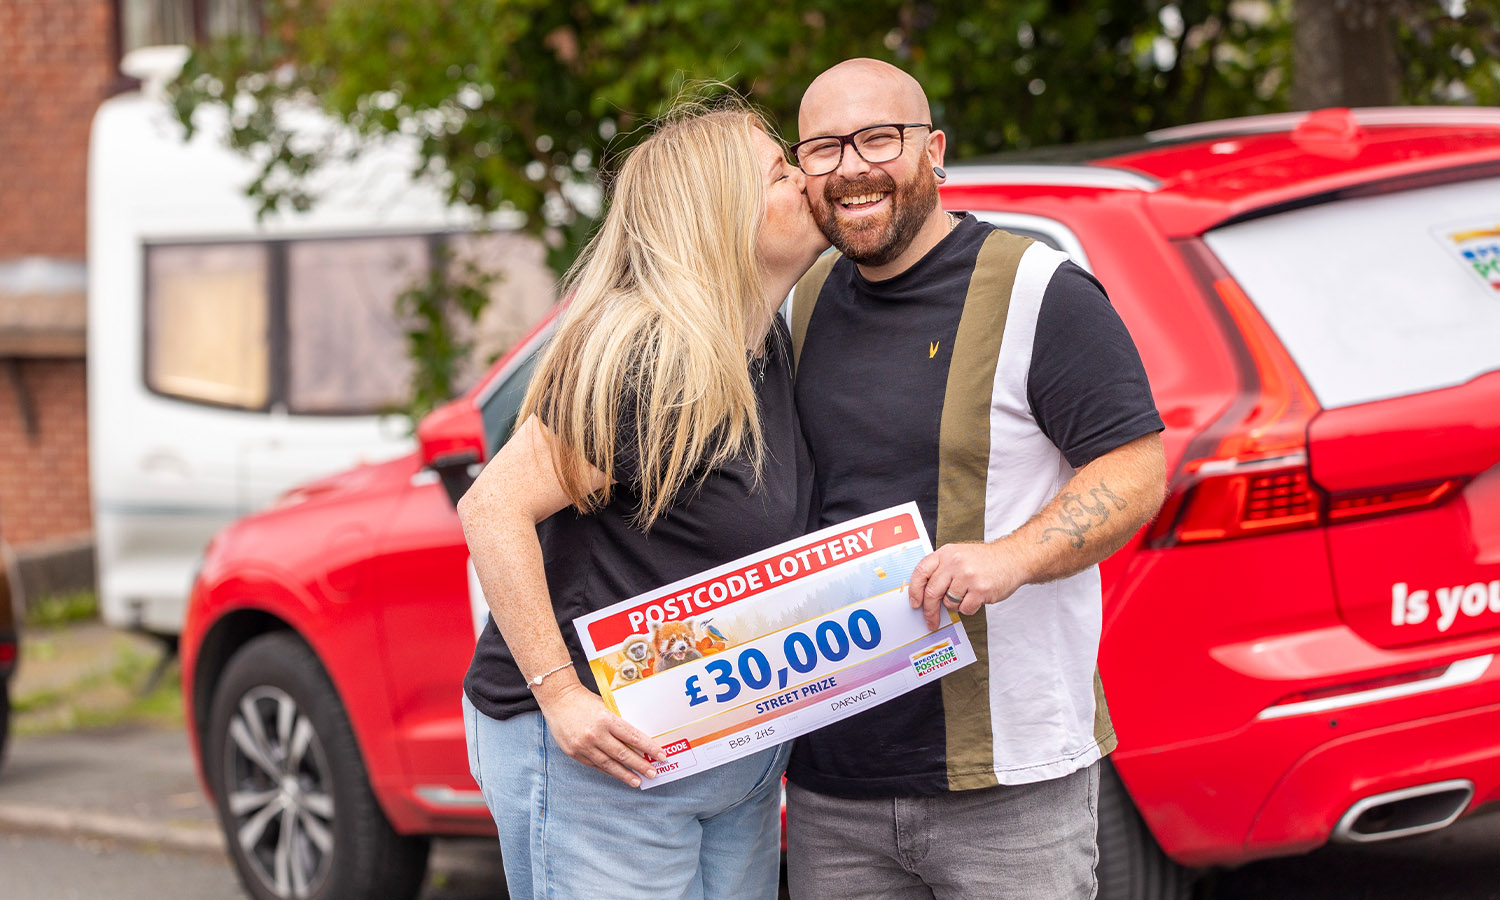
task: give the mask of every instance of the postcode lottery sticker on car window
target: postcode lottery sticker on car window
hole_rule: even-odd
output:
[[[1498,297],[1500,297],[1500,214],[1493,219],[1469,224],[1448,226],[1434,229],[1434,236],[1455,255],[1456,259]]]
[[[604,701],[613,711],[654,737],[669,755],[642,787],[648,788],[740,758],[867,709],[949,674],[976,659],[958,616],[945,610],[933,631],[906,599],[910,574],[932,547],[915,503],[908,503],[818,531],[673,583],[580,618],[574,622]]]

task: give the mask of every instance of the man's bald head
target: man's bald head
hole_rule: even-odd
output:
[[[876,59],[856,58],[839,63],[819,75],[804,92],[799,113],[799,138],[828,134],[848,133],[867,124],[931,122],[930,108],[924,90],[914,78],[896,66]],[[849,124],[850,116],[860,119],[856,124]]]
[[[878,60],[861,58],[844,61],[819,75],[805,91],[799,113],[799,140],[839,136],[838,159],[829,170],[827,152],[806,179],[808,204],[816,223],[832,243],[870,277],[890,277],[921,257],[947,234],[951,219],[940,209],[938,184],[947,139],[942,132],[930,128],[931,116],[926,94],[916,80],[897,67]],[[879,126],[899,126],[893,130],[871,132],[864,130]],[[831,144],[822,141],[822,151],[831,151]],[[866,151],[878,161],[871,163]]]

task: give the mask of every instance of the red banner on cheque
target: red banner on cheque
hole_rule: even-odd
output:
[[[632,635],[649,633],[652,625],[687,618],[750,598],[768,589],[785,585],[844,562],[909,542],[917,531],[912,516],[907,514],[877,521],[805,543],[690,585],[646,597],[639,602],[588,624],[585,632],[594,648],[602,649],[619,645]]]

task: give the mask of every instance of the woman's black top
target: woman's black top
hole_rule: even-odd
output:
[[[807,530],[811,505],[812,462],[801,432],[794,405],[789,334],[777,315],[766,354],[752,365],[764,442],[763,473],[758,485],[748,460],[741,457],[709,472],[700,483],[691,479],[669,509],[645,533],[630,525],[639,503],[628,477],[619,477],[608,505],[587,516],[567,507],[537,525],[547,582],[557,621],[581,682],[597,690],[572,622],[575,618],[726,562],[802,535]],[[463,687],[477,710],[501,720],[539,708],[491,616],[482,631]],[[617,438],[616,458],[627,458],[634,423],[624,422]]]

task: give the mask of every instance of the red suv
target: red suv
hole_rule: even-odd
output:
[[[1192,869],[1308,850],[1331,840],[1372,841],[1435,829],[1500,798],[1500,373],[1500,113],[1473,109],[1328,110],[1159,131],[1129,146],[1067,148],[1048,158],[951,168],[944,203],[1059,247],[1100,277],[1140,347],[1164,421],[1172,492],[1161,517],[1107,563],[1102,670],[1121,744],[1107,766],[1101,802],[1101,898],[1183,897]],[[542,332],[503,359],[475,391],[422,421],[418,454],[305,485],[219,535],[203,560],[183,636],[184,681],[194,746],[245,885],[257,897],[411,896],[423,872],[428,835],[489,833],[493,828],[468,773],[458,698],[482,610],[453,503],[510,429]]]

